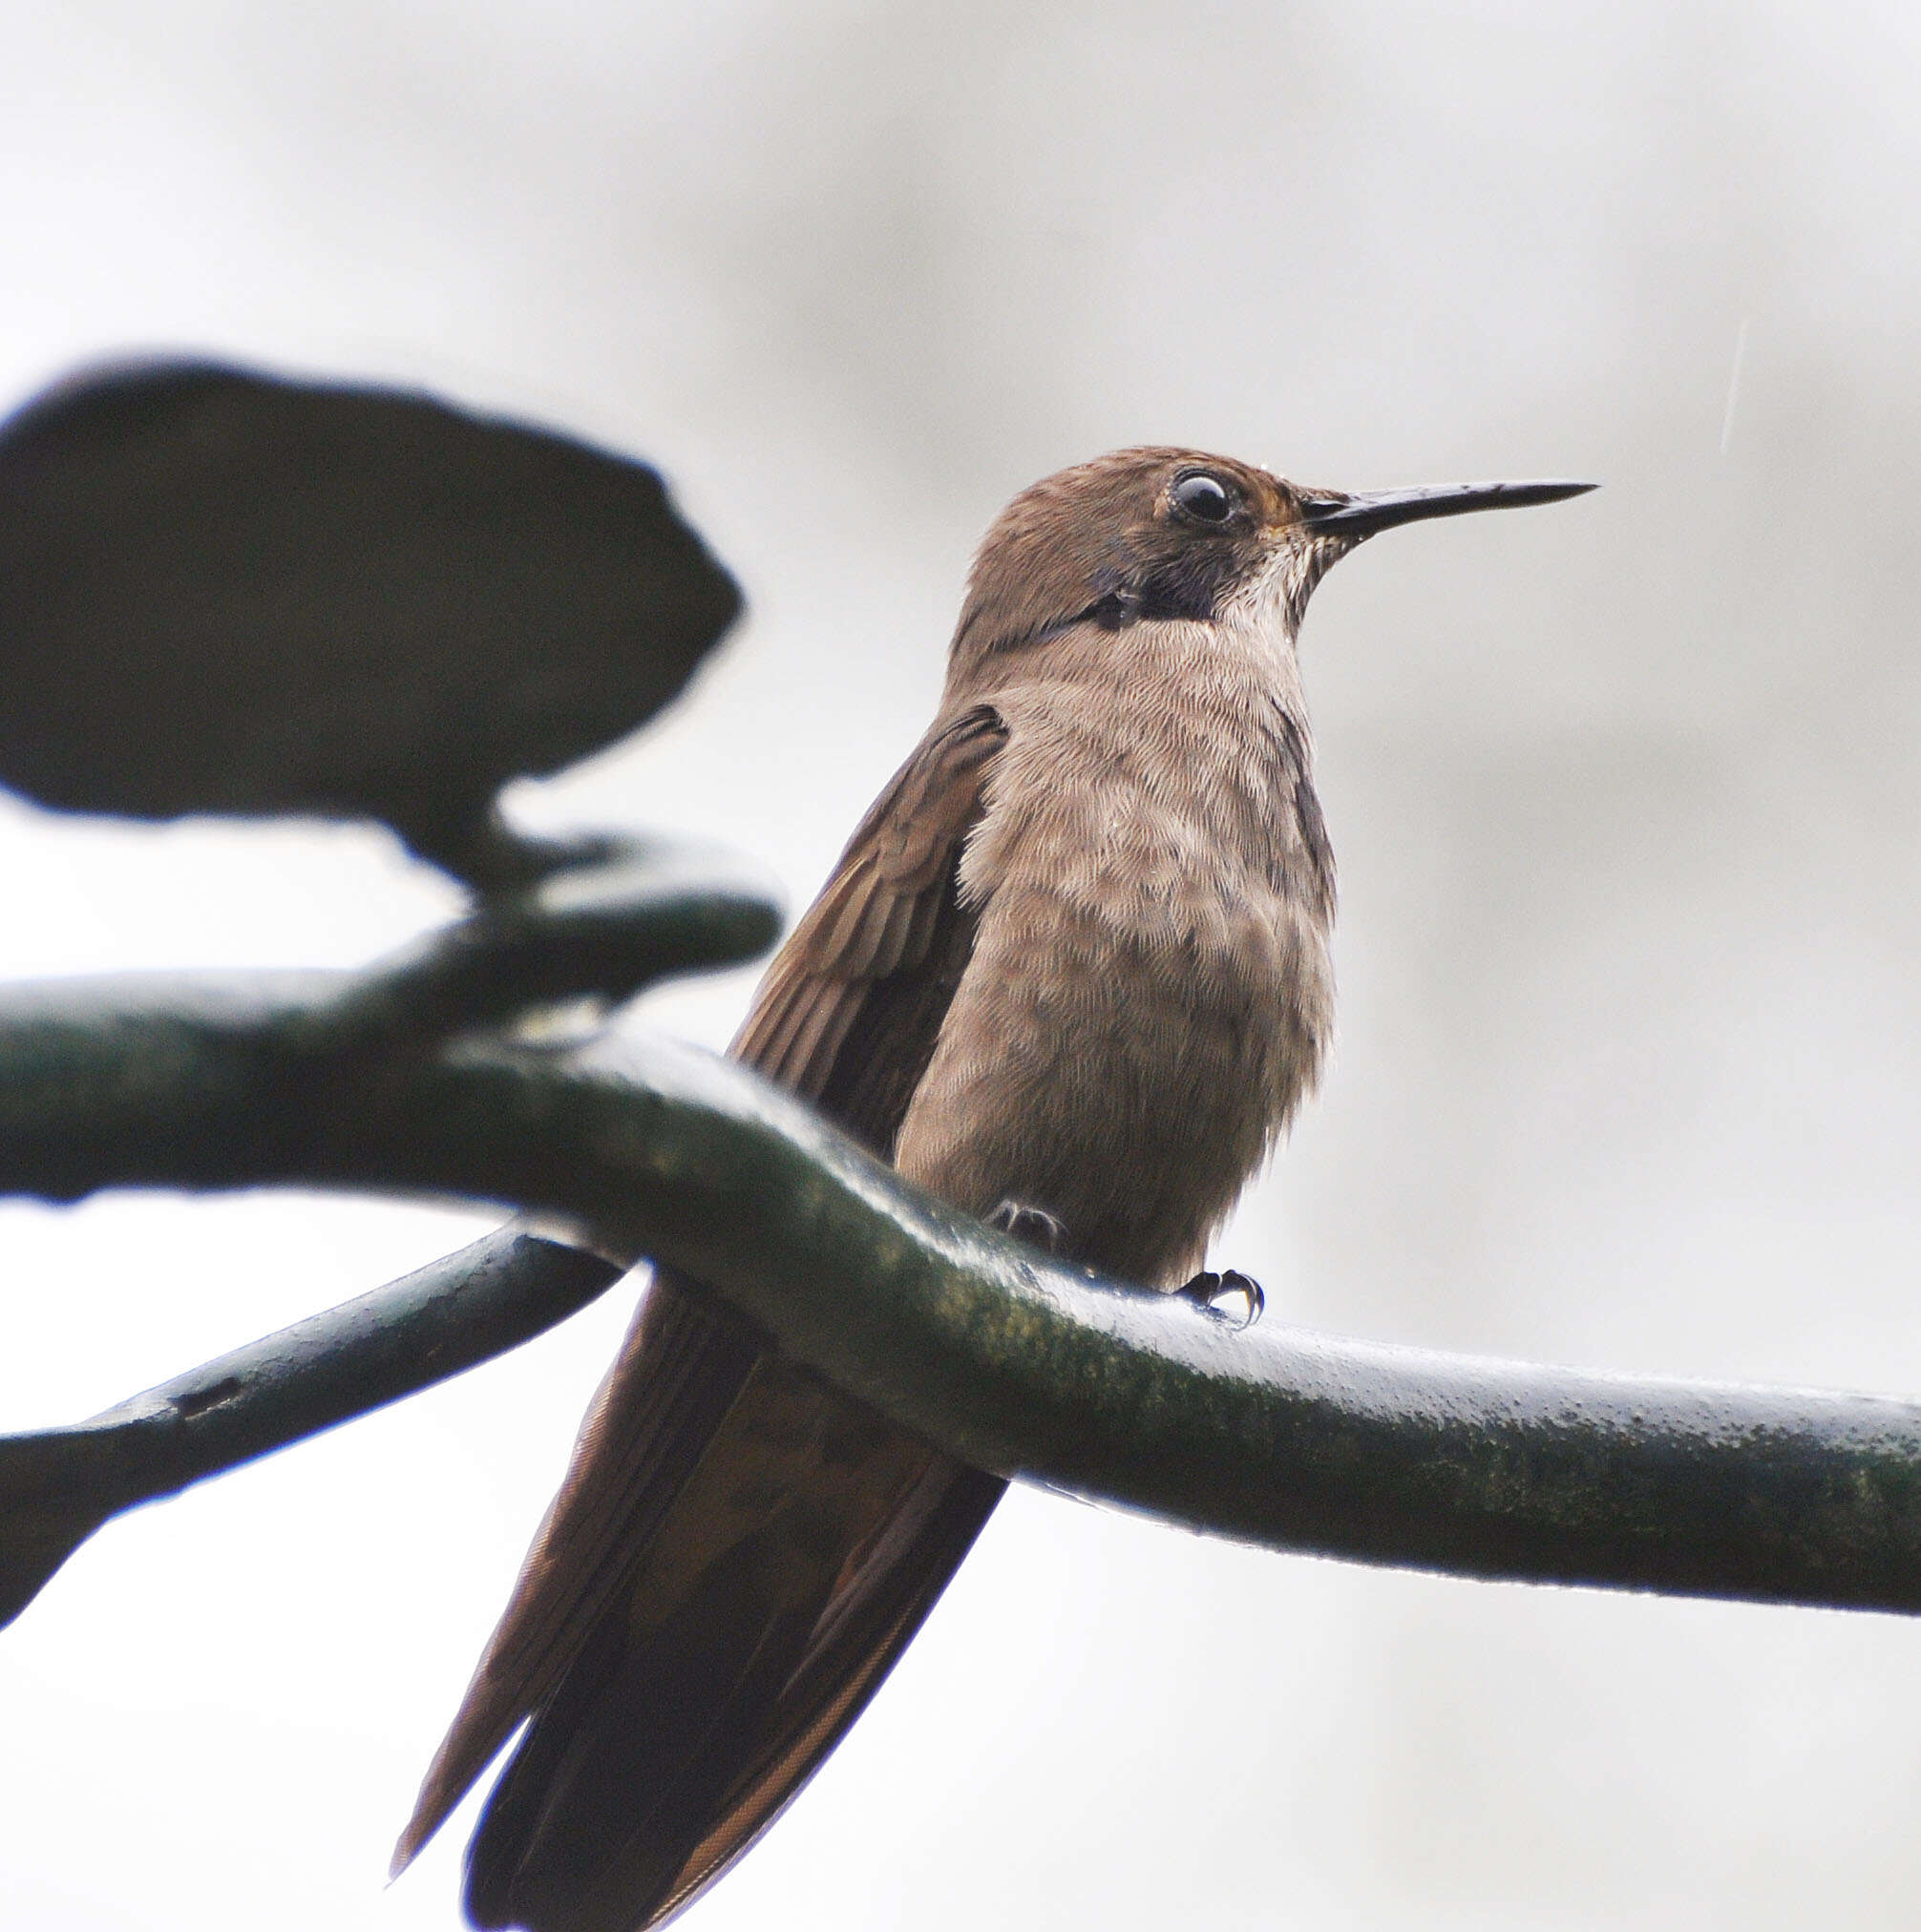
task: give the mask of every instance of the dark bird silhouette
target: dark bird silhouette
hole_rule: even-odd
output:
[[[1313,787],[1311,742],[1294,646],[1304,605],[1326,568],[1370,533],[1402,521],[1575,494],[1584,484],[1480,485],[1362,495],[1298,488],[1250,465],[1178,450],[1140,448],[1063,472],[1014,499],[976,556],[938,718],[855,831],[828,884],[771,965],[732,1050],[944,1199],[1122,1279],[1210,1299],[1219,1278],[1199,1273],[1207,1241],[1314,1083],[1331,1029],[1334,862]],[[771,1350],[751,1328],[663,1269],[586,1419],[572,1464],[397,1847],[404,1866],[523,1720],[527,1722],[470,1847],[466,1904],[475,1925],[548,1932],[637,1932],[688,1904],[778,1816],[856,1717],[926,1616],[1003,1491],[1002,1479],[956,1461]]]

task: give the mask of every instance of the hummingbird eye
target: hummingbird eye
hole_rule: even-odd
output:
[[[1210,472],[1194,472],[1176,479],[1172,492],[1172,504],[1185,515],[1203,524],[1218,525],[1227,521],[1235,509],[1235,494],[1226,484]]]

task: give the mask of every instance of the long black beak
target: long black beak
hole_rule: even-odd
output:
[[[1492,509],[1546,504],[1584,494],[1599,486],[1582,480],[1477,483],[1353,494],[1324,491],[1300,492],[1303,523],[1309,528],[1359,538],[1403,523]]]

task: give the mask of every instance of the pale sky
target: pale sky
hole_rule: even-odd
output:
[[[928,716],[970,546],[1004,497],[1044,472],[1123,442],[1189,442],[1343,487],[1567,473],[1606,485],[1578,505],[1393,533],[1340,566],[1318,596],[1302,643],[1341,876],[1340,1045],[1325,1091],[1218,1248],[1287,1318],[1404,1340],[1631,1370],[1921,1391],[1921,15],[1900,9],[1308,5],[651,6],[354,0],[327,9],[74,0],[11,10],[0,71],[0,394],[15,397],[90,355],[157,346],[415,382],[589,434],[659,462],[753,600],[728,653],[660,729],[515,805],[528,824],[678,826],[761,854],[800,904]],[[1025,1491],[1010,1499],[882,1697],[777,1830],[686,1922],[690,1931],[1003,1927],[1905,1927],[1921,1888],[1921,1631],[1896,1620],[1446,1582],[1246,1551]],[[46,1932],[454,1927],[462,1820],[390,1892],[386,1855],[557,1475],[631,1293],[456,1384],[106,1529],[0,1641],[0,1922]],[[0,1428],[72,1419],[464,1241],[489,1219],[446,1208],[279,1196],[0,1207]],[[0,799],[0,972],[361,962],[454,911],[454,893],[370,830],[63,823]],[[749,983],[738,975],[656,998],[649,1017],[716,1044]]]

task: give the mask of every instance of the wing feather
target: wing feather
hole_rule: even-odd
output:
[[[662,1269],[584,1422],[572,1462],[396,1850],[396,1870],[427,1840],[523,1718],[535,1721],[495,1794],[470,1854],[469,1905],[477,1921],[561,1928],[650,1924],[686,1902],[764,1831],[855,1718],[936,1599],[1001,1493],[1001,1482],[949,1460],[762,1350],[756,1334],[711,1297]],[[971,949],[974,917],[957,891],[958,863],[1006,728],[992,709],[979,707],[938,724],[862,820],[826,888],[771,964],[732,1053],[814,1103],[883,1155],[889,1153]],[[645,1603],[665,1601],[648,1564],[686,1539],[687,1512],[736,1493],[803,1496],[834,1488],[821,1446],[878,1427],[892,1446],[869,1457],[874,1481],[893,1485],[849,1502],[843,1522],[859,1532],[811,1599],[791,1562],[781,1575],[793,1600],[769,1606],[765,1628],[741,1632],[707,1712],[686,1733],[684,1798],[673,1816],[636,1803],[665,1842],[626,1855],[623,1872],[652,1894],[609,1903],[612,1889],[549,1858],[538,1900],[515,1877],[565,1835],[567,1809],[610,1748],[602,1732],[648,1723],[650,1711],[600,1712],[625,1677],[604,1661]],[[786,1438],[767,1419],[801,1382],[818,1391],[821,1418],[813,1437]],[[729,1602],[741,1599],[740,1581],[718,1560],[707,1570],[689,1561],[686,1597],[696,1603],[727,1578]],[[698,1648],[715,1619],[704,1612],[673,1642]]]

